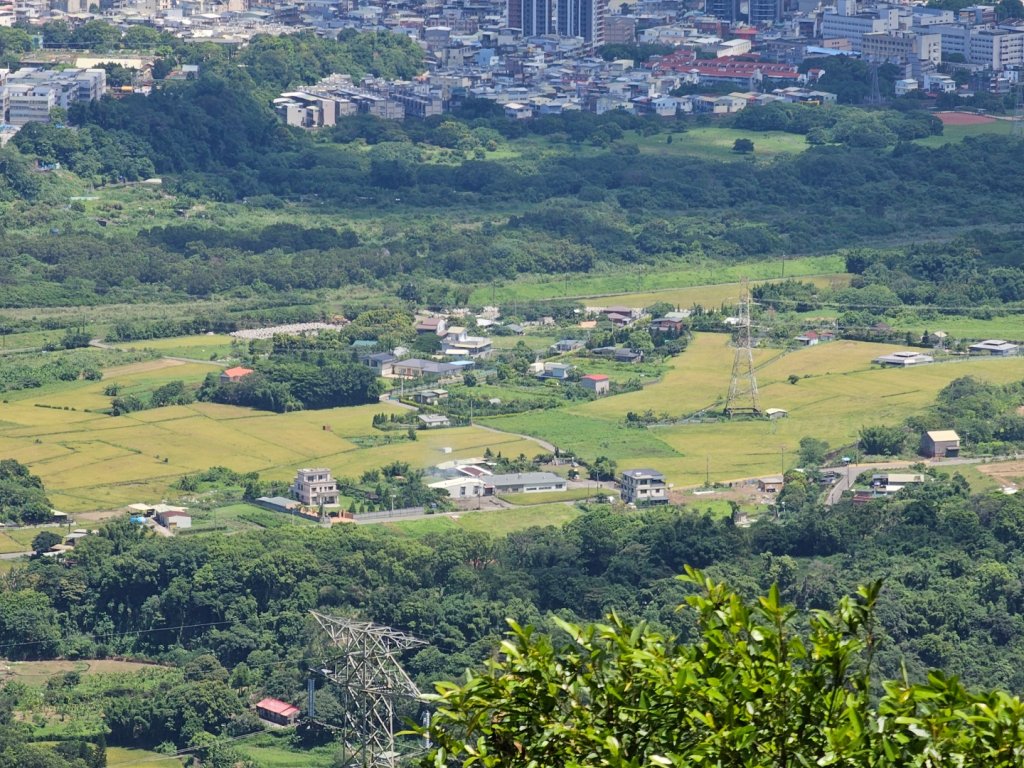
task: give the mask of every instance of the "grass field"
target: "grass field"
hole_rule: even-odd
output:
[[[809,148],[804,135],[781,132],[754,132],[722,127],[696,127],[681,133],[671,134],[672,140],[669,144],[667,135],[643,136],[635,132],[626,132],[622,142],[637,146],[642,154],[646,154],[670,157],[689,156],[726,161],[744,161],[770,159],[783,154],[798,154]],[[755,150],[751,155],[744,155],[731,151],[736,139],[749,139],[754,142]]]
[[[297,750],[290,746],[291,731],[272,730],[245,737],[232,744],[237,750],[250,759],[260,768],[329,768],[337,763],[334,759],[339,747],[335,744],[304,750]]]
[[[302,517],[275,512],[246,503],[239,503],[208,510],[189,508],[193,519],[192,530],[199,532],[208,529],[229,531],[229,532],[256,528],[273,529],[290,526],[311,526],[317,523]]]
[[[95,659],[91,660],[16,662],[0,662],[0,680],[7,678],[31,686],[44,686],[52,677],[70,672],[76,672],[84,676],[115,673],[131,673],[154,668],[153,665],[107,659]]]
[[[520,506],[530,506],[583,499],[595,495],[596,491],[585,488],[576,488],[563,491],[541,492],[510,494],[499,496],[503,501]]]
[[[907,330],[916,335],[920,335],[925,331],[933,332],[944,331],[953,338],[976,339],[997,338],[1020,341],[1024,340],[1024,314],[1012,314],[993,318],[988,320],[967,317],[945,316],[928,323],[918,322],[904,323],[894,322],[893,327],[901,331]]]
[[[1005,120],[997,120],[990,123],[971,125],[944,125],[942,135],[929,137],[915,140],[915,143],[931,147],[936,147],[959,142],[966,138],[985,135],[998,135],[1009,136],[1012,131],[1012,122]]]
[[[181,758],[163,755],[147,750],[116,747],[107,747],[106,753],[107,757],[107,768],[181,768],[184,764]]]
[[[513,509],[473,512],[469,512],[458,515],[446,515],[415,521],[387,523],[383,525],[398,532],[414,536],[420,536],[436,532],[458,528],[469,531],[485,533],[500,537],[514,531],[537,526],[559,526],[579,516],[582,512],[572,504],[552,503]]]
[[[674,265],[656,269],[620,267],[614,270],[572,276],[568,280],[563,276],[533,276],[521,278],[511,283],[477,288],[471,295],[470,304],[489,304],[493,300],[504,305],[523,300],[593,297],[605,295],[614,296],[630,293],[642,295],[657,292],[660,297],[678,289],[736,283],[745,278],[755,281],[781,278],[782,274],[782,261],[777,259],[732,264],[710,263],[695,265]],[[842,272],[845,266],[843,258],[837,255],[799,257],[786,260],[785,273],[786,277],[799,277],[815,275],[835,275]],[[730,297],[738,295],[738,286],[731,290]],[[655,298],[654,301],[672,299]]]
[[[499,435],[469,427],[421,433],[418,441],[360,449],[349,437],[378,434],[371,426],[372,414],[399,410],[388,404],[279,414],[205,403],[157,409],[116,417],[82,410],[109,406],[110,398],[102,394],[105,382],[73,382],[16,393],[5,406],[0,430],[0,454],[23,461],[44,480],[52,502],[59,509],[70,512],[116,508],[135,501],[156,500],[176,495],[170,486],[180,475],[223,464],[237,471],[259,471],[266,479],[289,480],[299,466],[330,466],[338,476],[353,476],[399,459],[422,468],[448,458],[478,456],[487,448],[505,455],[534,455],[541,449],[532,441]],[[212,366],[160,360],[110,370],[105,377],[129,388],[153,387],[170,380],[200,381]]]
[[[191,336],[144,340],[118,343],[114,346],[121,349],[149,349],[157,351],[162,355],[204,360],[213,359],[222,359],[232,356],[236,350],[233,344],[234,339],[228,335],[204,335]]]
[[[697,304],[706,307],[717,307],[723,304],[736,304],[741,290],[741,285],[737,283],[723,283],[719,284],[667,289],[642,293],[631,293],[616,297],[616,303],[621,303],[629,306],[646,307],[659,302],[668,302],[686,310]],[[811,283],[822,288],[848,286],[852,276],[846,273],[820,274],[819,275],[797,276],[801,281]],[[781,278],[769,280],[756,280],[751,283],[751,287],[760,283],[771,282],[779,282]],[[813,312],[817,316],[830,314],[828,310]],[[778,266],[781,272],[781,261]],[[787,260],[787,276],[789,272]]]

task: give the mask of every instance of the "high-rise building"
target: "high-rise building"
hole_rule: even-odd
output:
[[[769,25],[781,21],[781,4],[780,0],[749,0],[749,23],[756,26]]]
[[[524,37],[530,37],[549,34],[553,33],[551,0],[508,0],[507,13],[508,28],[521,30]]]
[[[712,16],[718,19],[731,22],[739,19],[739,0],[706,0],[705,11],[707,15]]]
[[[556,34],[565,37],[581,37],[592,47],[602,46],[605,42],[605,17],[607,16],[608,0],[557,0],[556,15]]]

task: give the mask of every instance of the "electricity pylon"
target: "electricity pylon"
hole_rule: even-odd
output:
[[[725,410],[726,415],[730,417],[736,414],[749,414],[755,416],[761,416],[758,388],[754,368],[751,323],[750,296],[746,280],[744,280],[739,305],[739,317],[737,325],[737,344],[735,349],[729,390]]]
[[[418,699],[421,694],[417,687],[401,666],[397,657],[402,651],[427,643],[389,627],[352,619],[332,616],[313,611],[312,615],[329,640],[330,657],[317,672],[338,689],[344,720],[338,727],[347,746],[351,751],[346,766],[365,768],[372,766],[397,768],[399,755],[395,749],[396,704],[402,699]]]

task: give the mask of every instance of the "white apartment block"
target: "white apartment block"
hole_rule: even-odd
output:
[[[334,505],[338,503],[338,491],[336,482],[333,478],[330,470],[326,468],[303,468],[298,471],[294,482],[290,490],[295,499],[307,506]]]
[[[871,33],[863,35],[861,49],[863,56],[871,61],[895,63],[908,63],[914,60],[921,61],[930,61],[936,64],[941,63],[942,51],[942,37],[938,34],[929,34],[898,31],[889,33]]]
[[[938,33],[941,37],[941,52],[947,58],[953,54],[960,54],[968,64],[998,71],[1017,65],[1024,64],[1024,32],[1015,31],[991,27],[970,27],[958,24],[942,24],[928,27],[929,32]]]
[[[868,34],[889,33],[899,28],[899,19],[897,10],[879,12],[878,16],[867,13],[855,15],[845,15],[827,12],[823,15],[821,25],[821,37],[826,40],[839,39],[849,40],[854,50],[861,50],[863,36]]]
[[[70,69],[59,71],[31,68],[23,68],[14,72],[0,71],[0,85],[4,93],[0,103],[4,107],[2,115],[3,121],[18,127],[29,122],[48,122],[51,109],[58,108],[66,109],[78,101],[100,100],[106,89],[106,72],[101,69]]]
[[[966,58],[969,63],[983,66],[996,71],[1000,71],[1011,65],[1019,65],[1024,63],[1024,33],[990,28],[973,28],[971,31],[968,50]]]

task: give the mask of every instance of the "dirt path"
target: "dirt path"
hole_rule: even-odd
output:
[[[554,445],[541,439],[528,435],[504,431],[491,427],[478,424],[471,425],[476,428],[497,434],[508,435],[531,441],[536,443],[549,452],[553,453],[557,450]]]

